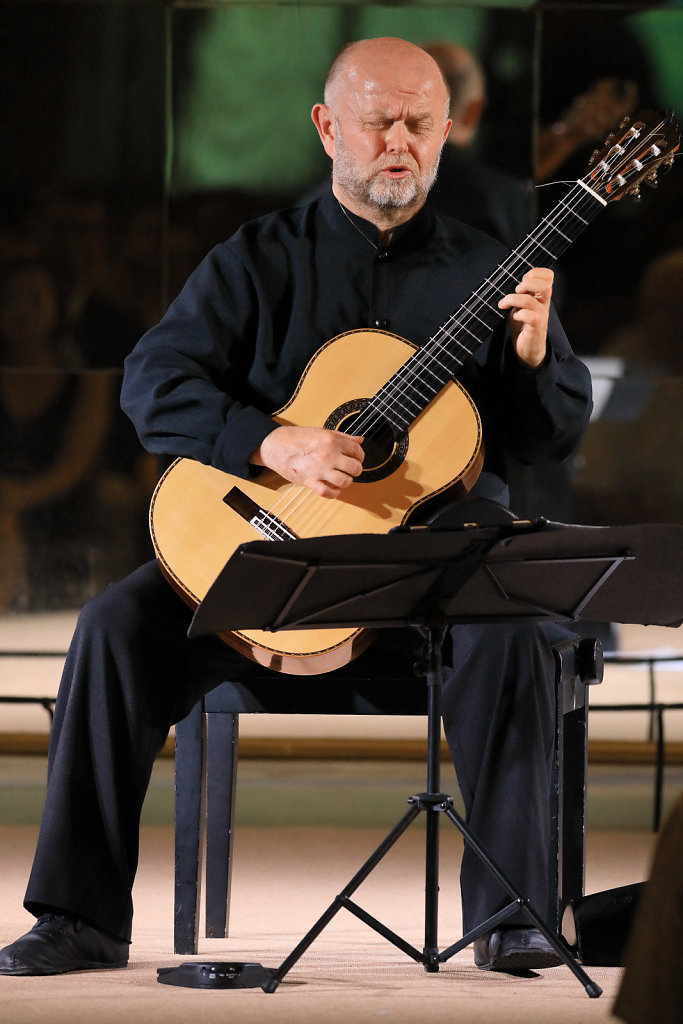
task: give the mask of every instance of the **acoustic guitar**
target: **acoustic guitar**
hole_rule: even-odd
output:
[[[243,544],[258,539],[277,540],[348,534],[386,533],[437,503],[465,495],[477,480],[483,461],[481,420],[473,401],[456,379],[460,367],[489,336],[505,313],[496,306],[501,296],[511,292],[530,266],[550,267],[608,202],[637,193],[642,182],[654,183],[660,165],[670,166],[680,142],[678,127],[671,115],[640,113],[623,121],[591,159],[589,170],[511,254],[495,269],[422,348],[394,334],[366,329],[346,332],[325,343],[309,362],[289,403],[272,417],[280,425],[320,426],[365,437],[363,474],[337,499],[326,499],[265,469],[256,480],[244,480],[184,457],[175,461],[159,481],[150,505],[150,528],[156,555],[164,576],[193,609],[201,602],[229,557]],[[367,646],[372,634],[364,629],[311,629],[232,631],[219,636],[258,664],[290,674],[319,674],[347,664]]]

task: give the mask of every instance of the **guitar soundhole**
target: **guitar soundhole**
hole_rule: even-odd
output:
[[[396,438],[388,423],[375,414],[370,423],[365,411],[370,399],[357,399],[340,405],[328,418],[324,424],[325,428],[341,431],[347,434],[364,436],[363,446],[365,453],[362,475],[355,482],[370,483],[384,479],[396,470],[406,456],[409,440],[406,432]]]

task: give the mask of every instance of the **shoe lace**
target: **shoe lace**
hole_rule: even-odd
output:
[[[36,923],[35,927],[41,926],[47,923],[54,922],[63,930],[67,925],[72,925],[75,931],[80,931],[82,927],[82,923],[80,919],[74,918],[69,915],[50,912],[46,912],[38,917]]]

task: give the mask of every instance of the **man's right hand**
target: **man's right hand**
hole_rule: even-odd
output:
[[[266,436],[259,448],[250,459],[251,464],[268,467],[290,482],[303,485],[322,497],[335,498],[361,474],[364,455],[361,445],[364,438],[322,428],[295,426],[280,426]]]

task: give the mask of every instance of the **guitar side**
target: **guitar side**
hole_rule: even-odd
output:
[[[414,517],[420,509],[442,497],[467,493],[479,474],[483,460],[480,419],[472,400],[461,386],[451,381],[422,413],[380,467],[363,473],[338,499],[325,499],[266,470],[253,480],[244,480],[189,459],[177,459],[160,480],[150,506],[150,528],[156,555],[167,579],[192,608],[200,603],[227,560],[242,543],[281,536],[311,537],[359,533],[384,533]],[[373,396],[416,350],[410,342],[386,332],[364,330],[344,333],[324,345],[311,359],[290,402],[273,417],[281,425],[329,426],[344,430],[344,420],[363,400]],[[291,674],[316,674],[338,668],[356,657],[372,638],[366,629],[312,629],[271,632],[260,630],[223,633],[221,638],[261,665]]]

